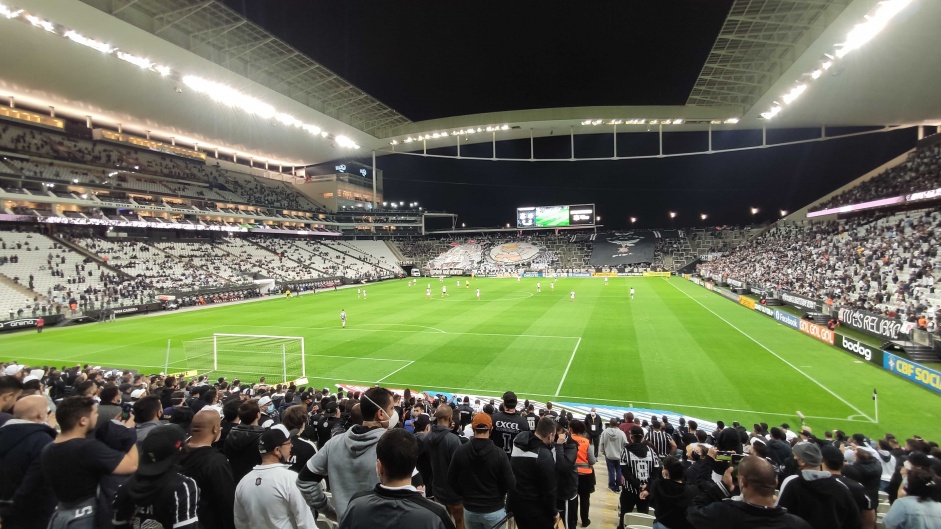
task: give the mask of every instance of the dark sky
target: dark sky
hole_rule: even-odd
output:
[[[231,7],[414,121],[493,111],[601,105],[684,105],[733,0],[601,1],[580,3],[548,1],[421,1],[222,0]],[[447,160],[401,155],[380,156],[378,164],[385,174],[385,195],[388,200],[418,201],[426,207],[457,213],[468,226],[493,226],[514,222],[516,206],[595,203],[605,226],[626,227],[630,216],[638,217],[638,227],[669,227],[668,211],[678,211],[676,226],[701,225],[700,213],[709,214],[708,224],[741,224],[751,222],[750,206],[762,209],[756,220],[770,220],[782,209],[794,211],[914,146],[915,131],[901,131],[840,140],[731,153],[648,160],[544,163]],[[657,153],[656,134],[621,134],[618,139],[618,155]],[[576,157],[611,156],[611,134],[576,136]],[[666,134],[665,152],[705,151],[707,137],[702,133]],[[569,158],[569,137],[537,139],[536,158]],[[760,130],[714,135],[715,149],[760,144]],[[498,156],[529,158],[529,141],[498,143]],[[768,131],[770,143],[813,137],[820,131]],[[463,156],[491,156],[490,143],[461,147]]]

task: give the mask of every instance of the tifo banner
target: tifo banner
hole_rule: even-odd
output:
[[[739,304],[740,304],[750,309],[754,310],[756,305],[754,300],[745,296],[739,296],[738,300]]]
[[[834,344],[834,332],[826,327],[801,319],[799,322],[799,330],[804,333],[832,345]]]
[[[838,333],[834,333],[834,344],[844,350],[852,354],[860,357],[872,363],[883,366],[883,351],[877,347],[866,344]]]
[[[642,275],[645,277],[670,277],[672,273],[668,272],[660,272],[648,271],[644,271]]]
[[[856,310],[847,308],[841,308],[839,314],[839,318],[842,323],[847,326],[875,336],[896,340],[907,338],[907,334],[915,327],[914,323],[890,319],[880,315],[860,310]]]
[[[775,310],[768,307],[757,302],[754,306],[755,311],[759,312],[771,317],[774,317]]]
[[[927,368],[916,363],[902,358],[887,352],[883,354],[883,367],[887,370],[912,381],[936,392],[941,394],[941,373],[932,369]]]
[[[783,302],[796,307],[804,308],[816,311],[819,305],[815,300],[792,294],[785,292],[781,292],[781,298]]]
[[[654,261],[655,240],[654,233],[647,231],[635,231],[637,232],[616,233],[598,237],[592,243],[591,265],[595,267],[645,263],[650,263]]]
[[[540,254],[541,250],[540,248],[532,244],[525,242],[499,244],[490,249],[489,257],[492,261],[502,264],[522,263],[529,262]]]
[[[797,329],[801,328],[800,327],[800,319],[797,317],[783,311],[775,309],[774,312],[774,319],[779,322]]]

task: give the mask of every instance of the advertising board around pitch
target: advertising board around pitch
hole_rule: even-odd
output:
[[[932,369],[927,368],[909,360],[904,359],[888,352],[884,352],[883,357],[883,367],[887,370],[897,375],[910,380],[937,393],[941,393],[941,373]]]

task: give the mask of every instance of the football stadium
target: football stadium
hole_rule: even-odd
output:
[[[708,527],[936,527],[941,519],[941,293],[934,284],[941,275],[941,55],[932,54],[941,3],[933,0],[720,0],[553,6],[530,1],[512,5],[244,2],[233,0],[0,0],[0,348],[0,528],[439,527],[443,528]]]

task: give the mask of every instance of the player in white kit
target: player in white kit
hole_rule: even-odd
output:
[[[570,296],[570,301],[574,301],[575,297],[575,292],[573,291],[571,291]]]
[[[607,286],[608,282],[608,277],[606,277],[605,276],[604,281],[605,286]]]
[[[430,287],[426,289],[426,297],[427,299],[431,299],[431,291]]]
[[[478,287],[476,290],[476,296],[477,300],[480,300],[480,290]]]
[[[541,283],[537,282],[537,293],[540,293],[541,291]]]
[[[442,286],[442,297],[448,296],[448,295],[447,291],[446,286]]]
[[[634,297],[634,289],[632,286],[630,289],[630,297],[633,301]]]
[[[360,298],[361,296],[361,290],[359,287],[357,290],[357,297]]]
[[[550,284],[550,290],[554,291],[554,285],[555,283],[553,282],[551,283]]]
[[[345,329],[346,324],[347,316],[344,309],[343,311],[342,308],[340,314],[341,323],[341,327]]]

